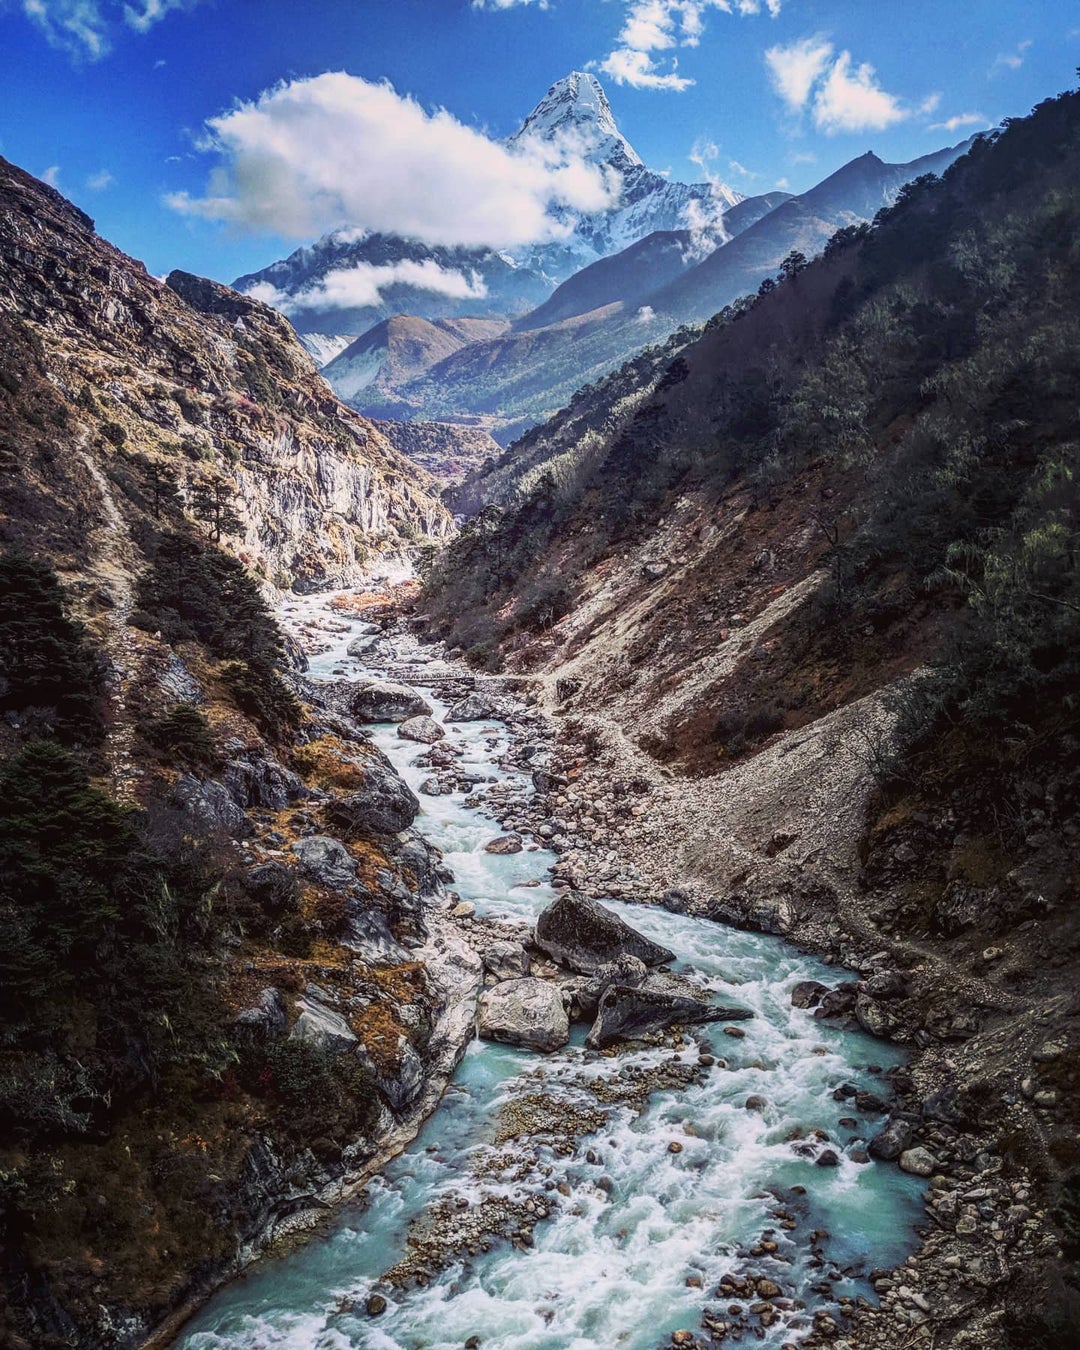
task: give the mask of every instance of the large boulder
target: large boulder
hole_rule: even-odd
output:
[[[508,834],[496,838],[488,842],[485,846],[485,852],[497,855],[507,855],[521,853],[523,846],[520,837],[515,834]]]
[[[492,700],[479,693],[471,693],[451,707],[444,720],[448,723],[457,723],[486,720],[499,717],[496,706]]]
[[[490,945],[483,954],[484,971],[499,981],[504,981],[522,978],[528,975],[530,966],[528,956],[522,944],[498,939]]]
[[[791,990],[791,1003],[793,1007],[804,1009],[814,1008],[829,991],[826,985],[816,980],[810,979],[798,982]]]
[[[264,987],[254,1003],[240,1011],[233,1020],[233,1025],[236,1031],[254,1039],[270,1039],[283,1033],[286,1025],[286,1012],[284,1000],[279,989],[272,987]]]
[[[591,974],[623,955],[635,956],[647,966],[654,966],[675,960],[674,953],[637,932],[611,911],[581,893],[565,892],[544,909],[537,920],[534,943],[557,963],[584,974]]]
[[[262,752],[245,748],[236,753],[225,765],[220,777],[235,801],[241,808],[264,808],[283,811],[291,802],[311,795],[297,774],[287,769],[271,756]]]
[[[380,680],[370,680],[348,685],[347,702],[350,714],[360,723],[404,722],[415,717],[432,715],[433,709],[415,690],[408,686]]]
[[[389,762],[373,757],[362,762],[364,783],[357,791],[329,802],[325,809],[326,818],[332,826],[343,831],[346,836],[399,834],[410,826],[420,809],[419,800]]]
[[[289,1039],[308,1043],[321,1050],[331,1053],[339,1053],[355,1049],[358,1044],[358,1039],[340,1014],[324,1005],[317,997],[304,997],[298,1003],[299,1015],[290,1032]]]
[[[235,839],[249,838],[255,830],[243,809],[237,804],[227,787],[217,780],[201,780],[188,773],[182,773],[173,788],[173,798],[192,818],[204,832],[222,832]]]
[[[503,982],[484,992],[479,1002],[478,1031],[482,1038],[543,1052],[552,1052],[569,1042],[570,1024],[559,987],[551,982],[534,978],[524,978]]]
[[[398,725],[397,735],[401,738],[427,744],[433,744],[445,737],[445,730],[434,718],[427,716],[416,716],[408,719]]]
[[[857,1021],[864,1030],[873,1035],[882,1038],[891,1038],[899,1025],[898,1020],[888,1008],[865,994],[860,994],[856,999],[854,1011]]]
[[[883,1161],[894,1161],[910,1148],[913,1137],[913,1131],[910,1123],[900,1117],[894,1117],[889,1120],[881,1131],[870,1140],[867,1151],[873,1158]]]
[[[390,965],[403,963],[410,959],[410,954],[395,938],[386,916],[380,909],[364,908],[354,904],[351,908],[341,940],[341,944],[361,956],[365,963],[371,965]]]
[[[331,837],[315,835],[296,840],[293,849],[305,874],[318,883],[337,889],[346,889],[356,883],[357,864],[340,841]]]
[[[749,1009],[716,1006],[696,999],[642,987],[637,988],[616,984],[608,987],[601,996],[595,1022],[586,1040],[588,1048],[601,1049],[619,1041],[638,1038],[676,1025],[695,1025],[720,1021],[746,1020],[754,1015]]]
[[[577,977],[563,983],[564,990],[570,999],[574,1018],[596,1018],[600,1000],[605,990],[612,985],[621,985],[628,988],[637,988],[644,983],[648,975],[648,969],[641,960],[633,956],[624,955],[603,966],[590,975]]]

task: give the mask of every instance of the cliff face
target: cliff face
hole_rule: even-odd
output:
[[[445,876],[437,856],[410,827],[419,804],[350,716],[320,705],[297,668],[304,660],[279,632],[256,579],[303,587],[393,566],[407,547],[451,528],[429,484],[371,425],[337,403],[281,316],[214,283],[174,272],[167,286],[93,234],[92,223],[51,189],[7,164],[0,165],[0,1193],[0,1344],[131,1348],[172,1312],[282,1234],[308,1226],[412,1133],[434,1102],[464,1043],[458,1008],[477,972],[455,965],[437,913]]]
[[[271,309],[212,282],[176,271],[163,283],[96,235],[91,221],[53,190],[5,161],[0,161],[0,313],[20,319],[38,342],[48,380],[69,406],[69,444],[82,442],[102,465],[136,456],[173,480],[187,502],[209,483],[232,495],[235,520],[222,533],[244,560],[275,584],[311,586],[353,579],[373,560],[399,552],[418,536],[442,537],[452,528],[427,475],[408,463],[373,425],[338,403],[285,319]]]

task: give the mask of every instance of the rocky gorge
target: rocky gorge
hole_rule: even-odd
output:
[[[193,1347],[256,1343],[261,1336],[312,1337],[321,1305],[349,1344],[369,1344],[366,1327],[414,1327],[423,1316],[409,1290],[437,1289],[452,1275],[445,1297],[470,1305],[463,1290],[501,1279],[483,1265],[532,1255],[580,1180],[557,1181],[548,1159],[595,1166],[618,1141],[600,1147],[620,1111],[647,1112],[721,1074],[732,1078],[729,1107],[775,1125],[776,1067],[759,1062],[753,1093],[744,1087],[741,1022],[753,1009],[717,1006],[693,967],[714,942],[725,950],[732,939],[702,937],[686,974],[648,973],[675,956],[654,939],[672,926],[728,923],[731,915],[686,920],[696,901],[686,889],[669,888],[658,907],[655,881],[603,827],[606,800],[668,810],[642,783],[633,795],[606,771],[603,788],[541,708],[544,690],[531,681],[474,676],[386,619],[346,642],[307,619],[301,628],[318,672],[336,691],[361,661],[360,695],[383,746],[396,742],[413,762],[407,776],[440,813],[432,822],[443,849],[460,843],[444,824],[455,796],[474,817],[490,818],[503,832],[446,858],[457,872],[444,912],[485,973],[477,1020],[480,1036],[553,1059],[556,1067],[525,1068],[497,1104],[494,1128],[469,1141],[467,1177],[429,1178],[414,1150],[374,1193],[376,1209],[413,1187],[408,1227],[387,1234],[405,1250],[395,1265],[377,1269],[354,1251],[338,1270],[343,1235],[383,1230],[379,1215],[346,1215],[311,1250],[293,1257],[301,1283],[330,1282],[302,1309],[271,1294],[282,1278],[270,1265],[252,1289],[227,1292],[191,1325],[182,1344]],[[1037,1183],[1007,1167],[970,1112],[969,1087],[950,1058],[954,1080],[940,1087],[941,1062],[918,1032],[923,1013],[918,980],[891,954],[802,934],[798,938],[825,958],[819,975],[785,985],[788,1014],[826,1038],[841,1027],[908,1045],[915,1055],[907,1067],[882,1045],[883,1078],[839,1074],[822,1098],[835,1100],[841,1135],[819,1128],[782,1133],[784,1153],[816,1163],[815,1178],[852,1167],[908,1178],[923,1191],[924,1219],[915,1225],[899,1266],[842,1266],[823,1229],[810,1240],[811,1267],[834,1267],[790,1297],[791,1276],[805,1257],[785,1253],[811,1180],[776,1193],[773,1229],[713,1252],[711,1271],[686,1274],[684,1289],[727,1301],[728,1310],[707,1303],[664,1336],[673,1343],[705,1346],[745,1337],[880,1346],[927,1342],[959,1319],[993,1328],[1017,1276],[1057,1253],[1057,1240],[1033,1198]],[[522,901],[492,895],[485,857],[513,869],[502,885],[528,873]],[[443,1106],[420,1138],[445,1169],[453,1160]],[[675,1162],[697,1133],[690,1115],[680,1132],[655,1144]],[[454,737],[476,726],[502,771],[483,775],[473,740]],[[457,1098],[465,1114],[478,1085],[467,1059]],[[721,1051],[693,1027],[711,1021],[721,1026],[732,1052]],[[629,1203],[617,1180],[598,1178],[604,1204]],[[552,857],[553,891],[543,885],[528,857]],[[568,1045],[572,1022],[596,1021],[581,1050]],[[800,1054],[834,1065],[830,1046],[803,1043]],[[552,1345],[568,1333],[564,1310],[556,1310]],[[829,979],[827,966],[842,963],[859,978]],[[646,1331],[640,1345],[660,1345],[666,1338]],[[1047,1043],[1046,1064],[1067,1052]],[[629,891],[633,905],[611,900],[617,890]]]

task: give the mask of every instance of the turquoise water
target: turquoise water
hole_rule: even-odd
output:
[[[306,1348],[313,1350],[450,1350],[476,1335],[489,1350],[651,1350],[680,1328],[696,1329],[722,1274],[749,1271],[768,1276],[812,1308],[822,1300],[809,1289],[825,1275],[853,1268],[834,1288],[870,1294],[863,1277],[870,1266],[895,1264],[913,1249],[923,1183],[888,1165],[855,1162],[843,1151],[876,1129],[874,1117],[847,1131],[837,1118],[855,1114],[851,1102],[834,1102],[831,1091],[843,1081],[882,1092],[882,1079],[867,1069],[901,1062],[895,1047],[817,1022],[789,1002],[792,984],[806,978],[836,979],[836,973],[781,941],[654,909],[611,903],[629,922],[677,952],[680,965],[724,1001],[753,1008],[743,1039],[728,1038],[718,1026],[703,1029],[680,1055],[692,1064],[702,1044],[728,1062],[685,1089],[655,1094],[641,1115],[617,1106],[600,1132],[583,1139],[570,1159],[533,1144],[523,1148],[524,1176],[477,1176],[492,1153],[497,1108],[526,1091],[585,1101],[581,1078],[662,1063],[673,1051],[653,1048],[608,1059],[586,1058],[578,1045],[546,1058],[484,1042],[473,1042],[444,1100],[412,1146],[368,1186],[362,1201],[344,1208],[327,1234],[221,1290],[186,1328],[178,1343],[187,1350]],[[364,1299],[404,1251],[410,1223],[437,1200],[473,1205],[485,1193],[520,1198],[542,1193],[554,1212],[534,1228],[534,1245],[525,1252],[501,1241],[437,1274],[424,1288],[381,1289],[390,1306],[377,1320],[365,1315]],[[487,855],[482,845],[500,831],[455,797],[423,798],[417,828],[444,851],[459,893],[484,913],[531,921],[552,896],[546,881],[551,852]],[[514,776],[493,766],[508,740],[492,723],[446,728],[467,753],[461,764],[500,778]],[[376,739],[414,788],[429,773],[414,764],[426,748],[402,740],[387,726],[375,729]],[[792,1138],[822,1128],[842,1156],[839,1168],[820,1168],[792,1151]],[[348,633],[334,636],[334,649],[311,663],[316,679],[344,663]],[[739,1255],[771,1228],[783,1262]],[[766,1332],[766,1345],[799,1338],[783,1319]],[[810,1246],[810,1230],[827,1230],[819,1265]],[[797,1225],[788,1233],[772,1214],[780,1203]],[[745,1109],[751,1094],[766,1099],[763,1112]],[[564,1182],[570,1195],[540,1188]]]

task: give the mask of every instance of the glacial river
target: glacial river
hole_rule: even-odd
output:
[[[682,1328],[698,1333],[703,1309],[724,1316],[731,1299],[716,1299],[717,1283],[725,1273],[765,1275],[808,1309],[789,1309],[764,1333],[767,1346],[800,1339],[824,1297],[812,1287],[833,1276],[835,1292],[873,1296],[865,1277],[871,1267],[895,1265],[914,1249],[923,1183],[890,1166],[849,1158],[880,1126],[881,1116],[859,1117],[855,1128],[838,1125],[841,1117],[857,1116],[853,1103],[832,1097],[841,1082],[888,1095],[880,1070],[902,1061],[895,1048],[857,1032],[841,1031],[790,1005],[791,986],[810,977],[833,983],[844,976],[776,938],[742,932],[658,909],[611,903],[630,924],[678,953],[679,961],[724,1002],[753,1008],[743,1039],[728,1038],[719,1024],[699,1029],[681,1055],[695,1063],[700,1045],[727,1062],[687,1088],[657,1093],[641,1114],[619,1106],[601,1132],[581,1140],[574,1156],[545,1159],[570,1196],[546,1192],[553,1216],[537,1223],[527,1251],[501,1241],[437,1275],[423,1288],[384,1291],[389,1306],[379,1318],[368,1317],[363,1304],[381,1275],[402,1256],[410,1223],[440,1198],[475,1199],[477,1162],[493,1151],[493,1120],[498,1107],[537,1082],[524,1076],[544,1068],[543,1091],[575,1093],[573,1078],[671,1059],[671,1049],[648,1049],[610,1059],[584,1058],[583,1027],[563,1053],[543,1057],[477,1040],[472,1043],[443,1102],[412,1145],[336,1217],[331,1228],[287,1256],[257,1265],[246,1277],[223,1288],[185,1328],[177,1344],[187,1350],[352,1350],[459,1350],[474,1336],[486,1350],[653,1350]],[[547,872],[556,855],[543,850],[499,857],[482,851],[499,828],[455,796],[421,798],[416,828],[441,849],[456,878],[452,887],[484,914],[531,921],[552,898]],[[494,766],[509,744],[505,730],[485,721],[447,727],[448,737],[465,751],[462,768],[498,778],[515,776]],[[414,790],[431,772],[415,765],[427,747],[403,740],[388,726],[373,728],[376,740]],[[358,676],[361,662],[344,655],[353,631],[333,634],[331,650],[312,659],[311,676],[322,679],[343,667]],[[818,1167],[791,1145],[817,1127],[840,1155],[839,1167]],[[781,1260],[743,1255],[769,1229]],[[327,613],[314,598],[292,606],[285,622]],[[537,1193],[536,1177],[502,1184],[507,1196]],[[750,1096],[764,1098],[764,1110],[746,1109]],[[447,707],[424,690],[440,719]],[[795,1224],[786,1228],[774,1215],[779,1207]],[[812,1250],[811,1231],[828,1234]]]

